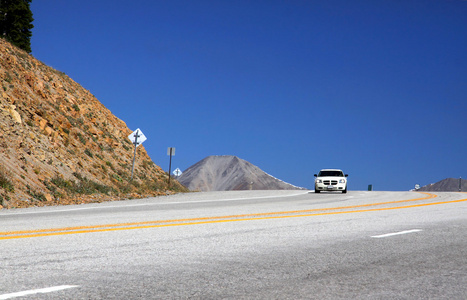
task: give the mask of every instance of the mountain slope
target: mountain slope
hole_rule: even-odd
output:
[[[134,180],[129,184],[133,154],[133,146],[127,137],[132,132],[123,121],[117,118],[90,93],[63,73],[51,68],[0,38],[0,205],[4,207],[20,207],[78,203],[158,195],[167,193],[167,174],[158,166],[153,163],[142,145],[137,148]],[[176,181],[172,189],[185,190]]]
[[[421,187],[418,191],[447,191],[458,192],[459,190],[459,186],[461,187],[461,191],[467,191],[467,180],[463,179],[460,180],[455,178],[447,178],[438,182]]]
[[[254,190],[295,189],[301,189],[290,184],[284,182],[266,173],[257,167],[246,161],[235,156],[209,156],[189,168],[178,178],[179,182],[191,190],[208,191],[246,190],[250,189]]]

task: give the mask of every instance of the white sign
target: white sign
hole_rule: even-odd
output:
[[[138,128],[132,133],[128,136],[128,137],[135,146],[139,146],[140,145],[147,139],[140,129]]]
[[[173,173],[174,175],[178,177],[179,176],[182,174],[182,171],[178,168],[174,170]]]
[[[168,147],[167,154],[167,155],[172,156],[176,155],[175,154],[175,147]]]

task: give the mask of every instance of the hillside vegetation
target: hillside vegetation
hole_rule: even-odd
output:
[[[158,166],[153,163],[143,146],[138,146],[134,178],[130,184],[131,168],[134,147],[127,137],[132,132],[123,121],[117,118],[90,93],[63,73],[49,67],[0,38],[0,206],[6,208],[81,203],[160,195],[187,190],[176,181],[172,181],[170,191],[167,185],[168,175]]]

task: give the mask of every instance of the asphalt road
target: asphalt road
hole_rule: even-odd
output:
[[[467,299],[467,193],[369,192],[350,191],[346,194],[326,193],[316,194],[303,191],[245,191],[229,192],[197,193],[109,203],[0,211],[0,299],[353,299]]]

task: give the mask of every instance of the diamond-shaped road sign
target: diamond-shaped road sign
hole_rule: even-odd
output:
[[[178,177],[182,174],[182,171],[178,168],[175,170],[174,170],[173,174]]]
[[[138,128],[132,133],[128,136],[128,137],[135,146],[139,146],[140,145],[147,139],[140,129]]]

